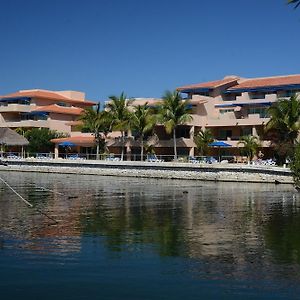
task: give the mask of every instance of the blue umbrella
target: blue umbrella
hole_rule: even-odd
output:
[[[209,146],[214,147],[229,147],[233,146],[222,141],[215,141],[211,143],[210,142]]]
[[[59,146],[68,147],[76,146],[77,145],[73,143],[68,141],[64,141],[64,142],[59,143]]]
[[[215,141],[211,143],[207,146],[216,147],[218,147],[219,149],[219,162],[221,161],[220,148],[222,147],[229,147],[233,146],[222,141]]]

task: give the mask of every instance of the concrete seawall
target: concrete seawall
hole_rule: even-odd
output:
[[[235,164],[215,164],[211,165],[205,164],[197,164],[166,162],[159,163],[119,161],[100,161],[68,160],[32,160],[13,160],[9,161],[7,166],[0,166],[0,171],[36,172],[49,173],[77,174],[88,175],[111,176],[139,177],[144,178],[155,178],[178,179],[192,180],[215,181],[240,182],[250,182],[273,183],[277,182],[289,184],[293,183],[293,179],[290,170],[286,168],[262,166],[234,165]]]

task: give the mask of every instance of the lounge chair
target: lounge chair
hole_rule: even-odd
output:
[[[12,153],[10,153],[7,155],[7,159],[21,159],[21,157],[16,155]]]
[[[154,154],[150,154],[152,155],[147,155],[147,157],[146,161],[149,162],[163,162],[163,160],[156,158],[158,157]]]
[[[200,163],[200,161],[194,157],[193,156],[189,156],[188,158],[188,162],[191,163],[195,164]]]
[[[213,157],[206,157],[205,162],[205,163],[212,164],[219,162]]]
[[[120,158],[119,157],[115,157],[114,154],[110,154],[109,156],[104,159],[107,161],[120,161]]]

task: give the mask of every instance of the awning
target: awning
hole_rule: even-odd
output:
[[[215,141],[211,143],[207,146],[214,147],[229,147],[233,146],[222,141]]]
[[[39,111],[31,111],[33,112],[26,113],[22,113],[23,115],[36,116],[48,116],[49,114],[50,113]]]
[[[248,88],[246,87],[242,88],[238,88],[238,85],[235,87],[231,89],[226,90],[224,93],[234,93],[253,92],[274,92],[280,90],[296,90],[300,89],[300,85],[298,84],[292,84],[288,85],[283,85],[271,86],[267,87],[265,86]]]
[[[77,145],[69,141],[65,141],[58,144],[59,146],[68,147],[72,147]]]
[[[273,102],[245,102],[243,103],[236,103],[220,104],[216,104],[215,106],[216,108],[231,107],[235,107],[239,106],[239,107],[256,106],[271,106]]]
[[[17,101],[21,101],[19,100],[24,101],[29,101],[32,99],[29,97],[15,97],[13,98],[0,98],[0,102],[4,102]]]

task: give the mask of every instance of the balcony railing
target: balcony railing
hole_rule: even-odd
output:
[[[15,121],[3,121],[5,122],[1,123],[1,127],[10,127],[14,128],[19,127],[50,127],[50,125],[48,120],[23,120],[17,121],[17,120]]]

